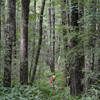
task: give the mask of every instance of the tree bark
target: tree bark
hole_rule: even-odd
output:
[[[41,48],[42,40],[43,28],[42,29],[43,20],[43,16],[45,5],[45,1],[47,0],[42,0],[42,4],[40,16],[40,22],[39,31],[40,35],[38,43],[38,49],[36,55],[35,61],[34,68],[32,73],[31,84],[33,83],[35,78],[37,67],[38,62]]]
[[[7,13],[7,19],[5,33],[5,46],[6,48],[4,58],[4,63],[5,61],[4,66],[4,83],[3,83],[5,87],[10,87],[11,85],[11,71],[12,57],[12,44],[13,38],[12,40],[13,36],[13,35],[15,31],[15,29],[14,25],[15,27],[14,18],[12,15],[13,15],[15,10],[13,9],[14,7],[14,5],[13,5],[15,1],[16,0],[7,0],[7,11],[8,15]]]
[[[20,57],[21,55],[20,64],[20,80],[21,84],[28,84],[28,24],[29,12],[29,8],[30,0],[23,0],[21,1],[22,7],[22,17],[21,15],[22,19],[21,34],[21,50],[20,48],[21,52]]]

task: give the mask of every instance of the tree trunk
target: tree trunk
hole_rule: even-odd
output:
[[[53,3],[52,12],[53,24],[53,72],[55,72],[55,13],[54,0]]]
[[[42,0],[42,4],[40,16],[40,22],[39,31],[40,35],[38,43],[38,49],[36,55],[34,67],[32,74],[31,85],[34,81],[37,68],[37,66],[39,58],[41,48],[42,40],[43,28],[42,30],[43,17],[44,10],[45,6],[45,1],[47,0]]]
[[[55,12],[54,1],[50,0],[50,6],[49,15],[50,19],[49,17],[50,23],[50,51],[51,55],[50,62],[50,66],[51,72],[55,72]]]
[[[83,86],[84,86],[82,82],[82,80],[84,77],[83,70],[85,67],[85,60],[84,47],[84,41],[80,39],[79,42],[79,46],[80,44],[79,48],[80,52],[79,53],[79,61],[80,71],[79,69],[80,75],[80,81],[81,89],[79,90],[83,91]],[[79,8],[78,6],[79,11],[78,14],[79,14],[79,18],[80,22],[79,25],[79,29],[80,35],[83,34],[84,34],[84,23],[83,25],[84,21],[85,20],[81,21],[83,19],[84,13],[84,0],[80,1],[81,0],[78,0],[78,4]]]
[[[0,74],[1,72],[1,2],[3,1],[0,1]]]
[[[99,22],[98,20],[97,24],[98,30],[97,28],[98,36],[98,47],[100,50],[100,17],[98,17]],[[100,71],[100,54],[98,54],[98,65],[96,69],[99,73]],[[98,6],[97,14],[98,13],[100,12],[100,6]],[[97,4],[99,5],[100,4],[100,0],[98,0]],[[99,78],[100,78],[100,77],[99,76]]]
[[[6,87],[10,87],[11,85],[11,70],[12,56],[12,44],[13,38],[12,40],[13,36],[13,35],[15,31],[15,26],[14,28],[15,24],[14,21],[15,21],[12,15],[13,15],[15,10],[13,9],[14,7],[13,2],[14,4],[15,0],[7,0],[7,11],[8,15],[7,13],[7,19],[5,33],[5,44],[6,50],[5,48],[4,62],[5,62],[4,67],[4,86]]]
[[[100,80],[100,53],[99,51],[98,53],[97,51],[97,62],[95,70],[96,70],[97,78],[94,83],[97,85],[98,85],[98,88],[100,84],[100,82],[97,80]],[[97,30],[98,34],[97,47],[100,52],[100,20],[100,15],[96,18],[98,19],[97,22]],[[98,6],[97,11],[97,16],[100,12],[100,6],[99,6],[100,4],[100,0],[97,0],[97,8]],[[99,92],[99,87],[98,89],[97,89]],[[99,97],[100,99],[100,96]]]
[[[20,57],[21,55],[20,64],[20,80],[21,84],[28,84],[28,25],[29,11],[29,6],[30,0],[23,0],[21,1],[22,7],[22,19],[21,34],[21,52]]]
[[[50,4],[49,11],[49,24],[50,36],[50,48],[51,46],[51,38],[52,30],[51,17],[51,0],[50,0]]]
[[[13,14],[12,19],[13,23],[12,21],[13,26],[13,30],[12,39],[12,68],[13,78],[15,81],[16,77],[16,73],[15,75],[16,71],[16,0],[13,0],[13,4],[12,11]]]
[[[32,68],[34,63],[35,55],[35,43],[36,45],[35,41],[36,31],[36,0],[34,0],[34,15],[35,19],[33,23],[34,23],[33,28],[34,33],[33,34],[33,35],[32,48],[33,46],[32,50],[32,54],[31,63],[29,74],[29,79],[31,82],[30,78],[31,80]]]
[[[82,83],[81,85],[81,81],[82,77],[81,78],[82,74],[82,65],[81,65],[84,60],[82,58],[81,60],[81,58],[78,52],[78,49],[77,49],[73,52],[72,53],[74,54],[71,54],[72,58],[71,56],[70,65],[70,82],[71,94],[72,96],[76,96],[82,92],[83,88]],[[79,26],[78,22],[79,18],[78,13],[78,0],[77,1],[73,2],[75,1],[71,1],[72,12],[71,19],[71,24],[73,28],[73,32],[77,33],[76,34],[70,41],[70,48],[71,50],[77,46],[78,45],[77,36],[77,35],[79,31]],[[82,62],[81,61],[82,59]]]

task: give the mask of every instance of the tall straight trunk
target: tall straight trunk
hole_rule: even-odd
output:
[[[12,18],[13,22],[13,32],[14,30],[12,38],[12,43],[13,49],[12,50],[12,54],[15,60],[16,58],[16,0],[13,0],[13,5],[12,10],[13,8],[12,12],[13,14]]]
[[[20,57],[21,55],[20,64],[20,80],[21,84],[28,84],[28,24],[29,12],[29,8],[30,0],[23,0],[21,1],[22,9],[22,17],[21,15],[22,19],[21,34],[21,52]]]
[[[34,0],[34,15],[35,19],[33,23],[34,23],[33,28],[34,33],[33,34],[33,35],[32,48],[33,46],[32,50],[32,54],[31,63],[29,74],[29,81],[31,78],[32,68],[34,63],[35,51],[35,41],[36,29],[36,0]]]
[[[82,92],[83,88],[81,82],[81,78],[82,80],[81,76],[82,72],[82,68],[81,67],[83,66],[80,66],[81,62],[80,63],[80,59],[81,61],[80,56],[78,52],[78,49],[76,49],[76,52],[75,50],[72,56],[71,54],[70,67],[70,82],[71,94],[72,96],[76,96]],[[71,24],[73,28],[73,32],[77,34],[70,40],[70,49],[71,49],[75,48],[78,44],[77,37],[77,35],[79,31],[79,26],[78,22],[79,18],[78,11],[78,0],[76,1],[71,1],[72,12],[71,17]]]
[[[78,90],[77,87],[78,89],[77,83],[78,79],[77,78],[77,74],[79,73],[76,73],[78,69],[79,65],[78,64],[78,57],[77,52],[75,56],[75,53],[72,59],[71,57],[70,66],[70,83],[71,95],[74,96],[78,95]],[[78,2],[75,2],[75,4],[72,0],[71,2],[72,11],[71,16],[71,24],[73,28],[75,27],[76,28],[75,31],[78,32],[79,31],[78,26],[78,22],[77,24],[78,18]],[[75,47],[77,44],[76,38],[78,37],[74,37],[70,42],[70,47],[72,50],[74,46]]]
[[[50,4],[49,11],[49,24],[50,36],[50,48],[51,46],[51,38],[52,30],[51,17],[51,0],[50,0]]]
[[[87,51],[86,58],[86,64],[85,69],[86,73],[86,77],[87,77],[89,72],[90,74],[94,69],[94,56],[95,42],[96,27],[96,0],[88,0],[88,11],[91,16],[90,17],[88,21],[89,24],[87,25],[86,29],[88,33],[88,39],[89,37],[88,46],[86,49],[87,49],[86,53]],[[88,77],[85,82],[85,87],[86,91],[89,89],[92,83],[92,81],[91,77]]]
[[[97,81],[98,80],[100,80],[100,52],[96,54],[98,55],[97,58],[97,62],[95,70],[97,71],[95,72],[99,74],[97,74],[97,79],[95,82],[98,86],[99,85],[99,81]],[[98,16],[97,19],[98,19],[97,22],[97,30],[98,34],[97,45],[98,50],[100,51],[100,16]],[[97,0],[97,16],[99,12],[100,14],[100,5],[99,7],[100,3],[100,0]],[[98,90],[99,92],[99,87]],[[100,99],[100,96],[99,97]]]
[[[1,0],[0,2],[0,44],[1,42]],[[0,46],[1,48],[1,44]]]
[[[54,0],[53,3],[52,12],[53,24],[53,72],[55,72],[55,13]]]
[[[79,66],[80,66],[80,71],[79,72],[80,72],[80,76],[79,77],[80,77],[80,80],[82,80],[84,78],[83,70],[85,68],[85,54],[84,54],[84,43],[83,40],[79,40],[79,44],[80,46],[79,46],[80,52],[79,52]],[[84,24],[83,24],[84,23],[84,20],[82,20],[84,16],[84,0],[81,1],[80,0],[78,0],[78,9],[79,9],[78,15],[79,14],[78,17],[79,17],[80,23],[79,23],[79,32],[80,32],[80,36],[81,34],[84,34]],[[82,81],[80,81],[80,84],[81,84],[81,91],[83,91],[83,84]],[[81,20],[82,20],[82,21]]]
[[[13,14],[12,19],[13,23],[12,21],[13,25],[13,29],[12,40],[12,67],[13,79],[16,79],[16,73],[15,75],[16,71],[16,0],[13,0],[13,5],[12,10],[13,8],[12,12]]]
[[[49,17],[50,23],[50,41],[51,39],[50,44],[50,50],[51,54],[50,65],[51,72],[55,72],[55,12],[54,1],[52,0],[50,0],[50,6],[49,15],[50,19]]]
[[[5,33],[5,44],[6,50],[5,48],[4,62],[4,86],[6,87],[10,87],[11,85],[11,70],[12,56],[12,46],[13,38],[12,40],[13,36],[13,35],[15,31],[15,26],[14,28],[15,24],[14,21],[15,21],[12,15],[13,15],[15,10],[12,8],[14,8],[14,4],[15,0],[7,0],[7,19]]]
[[[98,20],[97,24],[98,30],[97,28],[98,36],[98,47],[100,50],[100,27],[99,29],[100,25],[100,17],[98,17],[99,22]],[[98,65],[96,69],[99,73],[100,71],[100,54],[98,54]],[[100,6],[98,6],[97,13],[99,13],[100,11]],[[99,5],[100,4],[100,0],[97,0],[97,4]],[[99,76],[99,78],[100,78],[100,77]]]
[[[42,29],[43,20],[43,16],[45,5],[45,1],[47,0],[42,0],[42,4],[40,16],[40,21],[39,26],[40,24],[39,29],[39,35],[40,35],[38,43],[38,47],[35,60],[34,68],[32,73],[31,84],[33,83],[35,78],[37,67],[38,62],[41,48],[42,40],[43,28]]]
[[[67,34],[66,35],[71,34],[69,33],[71,32],[69,27],[71,26],[71,15],[70,11],[71,11],[70,7],[71,5],[71,1],[70,0],[66,0],[66,27],[69,29],[66,30]],[[66,55],[65,58],[66,58],[65,63],[65,70],[66,84],[64,85],[70,85],[70,78],[69,80],[70,72],[69,74],[70,70],[70,58]],[[64,42],[65,41],[64,49],[67,51],[65,51],[66,53],[67,55],[67,53],[70,49],[69,48],[69,42],[67,42],[71,39],[67,38],[66,37],[65,35]]]
[[[13,40],[13,50],[15,60],[16,58],[16,0],[14,0],[13,3],[13,23],[14,27],[13,25],[14,29]]]
[[[51,8],[51,0],[50,1],[49,14],[49,24],[50,36],[50,55],[52,54],[53,50],[52,52],[52,41],[51,43],[52,39],[52,21]],[[50,59],[50,69],[52,73],[53,71],[53,67],[52,66],[53,60],[51,55]]]
[[[0,1],[0,61],[1,59],[1,2],[3,1]],[[0,63],[0,74],[1,72],[1,61]]]

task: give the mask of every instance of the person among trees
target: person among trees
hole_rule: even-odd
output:
[[[55,88],[55,83],[56,75],[54,73],[51,78],[50,76],[50,81],[52,88]]]

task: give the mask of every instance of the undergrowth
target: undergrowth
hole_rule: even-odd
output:
[[[40,79],[37,79],[33,85],[33,86],[28,85],[28,86],[18,84],[16,85],[12,85],[12,88],[5,88],[1,85],[3,84],[0,84],[0,100],[99,100],[96,95],[95,97],[94,95],[92,96],[81,95],[77,97],[72,97],[70,94],[70,89],[69,87],[65,87],[64,85],[63,76],[62,72],[56,72],[56,89],[53,89],[50,84],[49,80],[49,76],[47,71],[43,77],[40,77]]]

